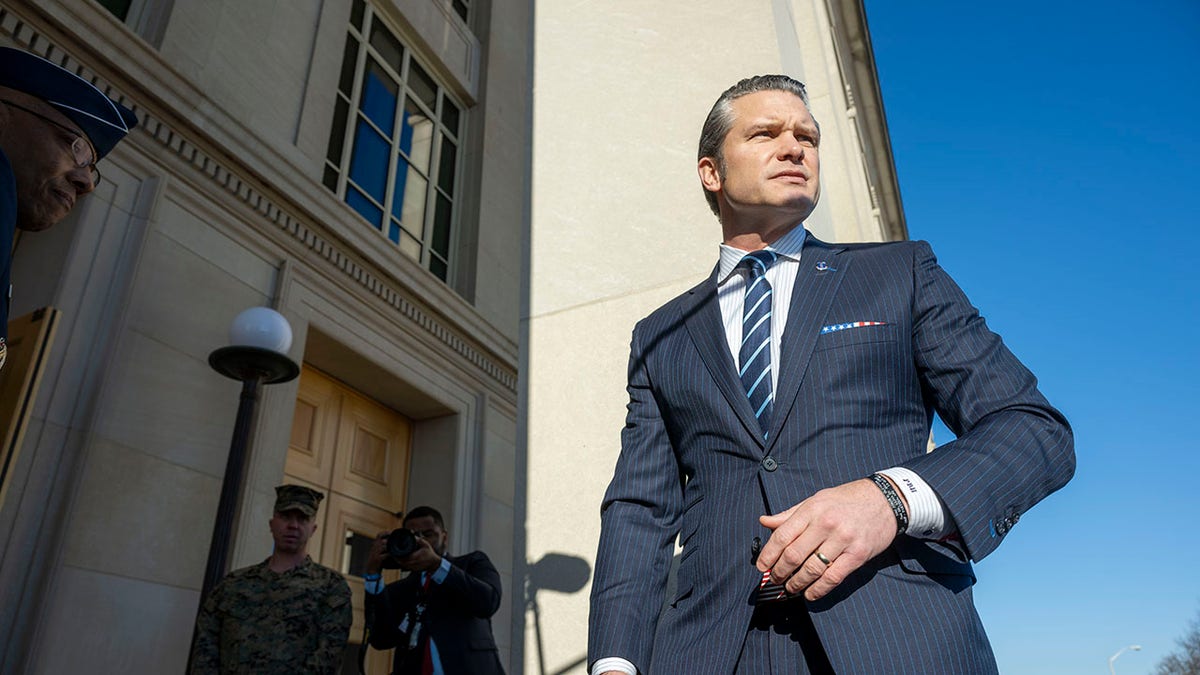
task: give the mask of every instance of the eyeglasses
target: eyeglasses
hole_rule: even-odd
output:
[[[38,118],[43,121],[61,129],[75,137],[70,147],[77,168],[88,168],[93,189],[99,184],[101,176],[96,166],[97,156],[95,151],[88,139],[75,130],[33,110],[7,100],[0,99],[2,103],[23,111]]]

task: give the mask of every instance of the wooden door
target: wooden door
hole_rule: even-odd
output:
[[[395,513],[404,510],[410,460],[411,421],[397,412],[361,394],[341,382],[305,364],[301,374],[285,471],[285,481],[312,486],[328,495],[318,515],[318,532],[309,546],[313,560],[344,573],[353,593],[354,617],[343,673],[355,675],[364,626],[362,577],[366,555],[375,536],[400,526]],[[368,649],[365,670],[370,675],[385,675],[390,672],[392,653]],[[384,581],[389,583],[399,578],[398,571],[386,571]]]

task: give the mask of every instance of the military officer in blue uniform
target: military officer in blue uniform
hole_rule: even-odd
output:
[[[0,48],[0,368],[6,355],[7,324],[11,291],[9,279],[15,228],[31,231],[45,230],[65,218],[80,198],[95,189],[100,177],[96,165],[138,122],[132,111],[106,96],[92,84],[46,59],[16,48]]]

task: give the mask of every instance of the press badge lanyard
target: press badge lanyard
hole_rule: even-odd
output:
[[[428,591],[432,581],[432,574],[424,572],[425,578],[417,594],[417,601],[412,612],[404,618],[399,627],[400,631],[409,633],[408,649],[415,649],[419,643],[423,615],[428,605]],[[408,631],[411,625],[411,632]]]

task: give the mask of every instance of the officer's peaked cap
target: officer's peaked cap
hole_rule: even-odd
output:
[[[72,120],[86,135],[95,149],[98,160],[106,155],[138,122],[132,111],[109,98],[91,83],[50,61],[20,49],[0,47],[0,85],[20,91],[44,100]]]

